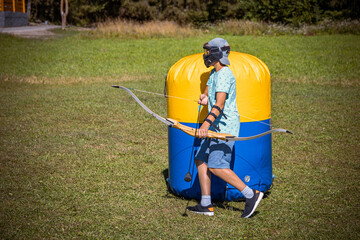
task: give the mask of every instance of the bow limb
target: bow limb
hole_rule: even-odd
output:
[[[225,141],[243,141],[250,140],[264,136],[270,134],[274,132],[281,132],[293,134],[293,133],[285,129],[277,128],[275,129],[274,129],[264,132],[260,134],[255,135],[247,137],[233,137],[235,136],[230,137],[226,137]]]
[[[139,99],[132,91],[125,87],[116,85],[111,86],[113,87],[122,89],[129,93],[142,108],[151,115],[160,121],[164,123],[170,127],[173,127],[182,131],[189,135],[193,136],[194,137],[198,137],[198,135],[196,131],[197,130],[191,127],[187,126],[186,126],[173,119],[168,118],[166,119],[160,116],[149,109],[146,105],[142,103]],[[284,129],[278,128],[276,128],[257,135],[246,137],[236,137],[230,134],[224,133],[219,133],[209,130],[208,133],[207,138],[214,138],[226,141],[242,141],[249,140],[261,137],[274,132],[284,132],[293,134],[289,131]]]
[[[142,103],[138,97],[129,89],[125,87],[116,85],[111,86],[113,87],[122,89],[129,93],[142,108],[151,115],[157,119],[164,123],[170,127],[173,127],[182,131],[194,137],[197,137],[196,129],[179,123],[179,122],[175,120],[170,118],[166,119],[160,116],[149,109],[146,105]],[[217,138],[222,140],[226,140],[226,137],[234,137],[234,136],[230,134],[218,133],[212,131],[208,131],[207,139],[208,138]]]
[[[118,88],[122,89],[129,93],[142,108],[151,115],[162,122],[171,127],[172,127],[173,123],[170,121],[160,116],[149,109],[146,105],[142,103],[139,99],[132,91],[125,87],[121,86],[114,85],[111,87]]]

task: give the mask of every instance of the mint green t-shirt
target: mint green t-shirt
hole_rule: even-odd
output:
[[[236,98],[236,80],[231,70],[227,67],[224,67],[217,72],[213,69],[210,74],[207,84],[209,88],[208,95],[209,99],[208,106],[208,111],[210,112],[212,108],[216,103],[216,92],[223,92],[227,93],[225,104],[222,112],[226,115],[227,119],[226,120],[222,114],[220,114],[213,123],[220,128],[220,133],[228,133],[233,135],[238,136],[240,128],[240,122],[239,115],[237,107]],[[216,129],[211,126],[209,129],[210,130],[218,132]]]

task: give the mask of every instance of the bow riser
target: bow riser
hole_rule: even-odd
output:
[[[173,126],[172,127],[180,130],[191,136],[196,137],[198,137],[198,133],[197,133],[196,129],[192,128],[193,127],[186,126],[173,119],[168,118],[167,120],[171,121],[173,124]],[[229,137],[234,137],[233,135],[224,133],[219,133],[209,130],[207,136],[207,138],[214,138],[226,141],[226,138]]]

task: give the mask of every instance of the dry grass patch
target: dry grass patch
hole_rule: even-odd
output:
[[[314,25],[306,24],[302,24],[298,26],[294,26],[289,24],[275,23],[269,23],[261,21],[237,20],[230,20],[226,21],[220,22],[210,27],[211,31],[218,34],[241,35],[272,35],[270,36],[279,35],[300,35],[309,36],[321,34],[360,34],[360,20],[349,20],[339,21],[325,20]]]
[[[218,23],[215,27],[214,31],[217,33],[222,34],[243,35],[260,35],[267,31],[269,25],[263,22],[257,22],[246,20],[228,20],[230,21],[226,21]]]
[[[189,26],[180,26],[174,22],[168,21],[153,21],[141,23],[123,20],[117,19],[119,20],[109,20],[105,22],[97,24],[97,29],[91,32],[92,35],[96,37],[109,37],[132,38],[143,38],[166,37],[187,37],[199,35],[201,32],[198,30],[193,29]]]

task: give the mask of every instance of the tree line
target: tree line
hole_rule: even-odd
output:
[[[301,24],[315,24],[326,19],[335,20],[360,19],[360,4],[355,0],[248,0],[139,0],[68,0],[69,3],[68,24],[83,26],[110,19],[118,18],[137,21],[164,20],[174,21],[180,24],[192,24],[196,26],[201,26],[208,23],[212,23],[225,20],[239,19],[290,24],[297,26]],[[27,0],[31,2],[31,12],[30,16],[31,20],[48,21],[55,23],[61,23],[60,4],[60,0]]]

